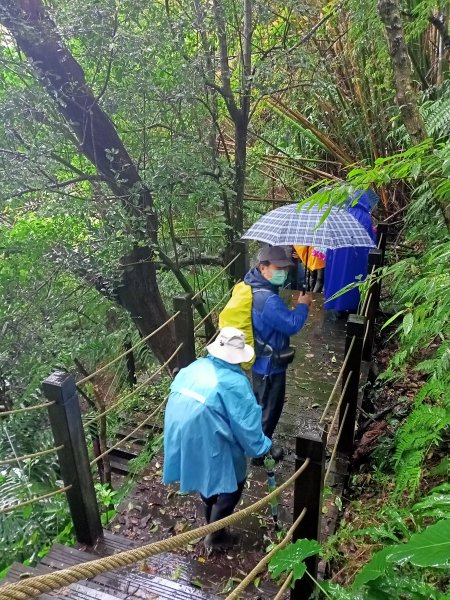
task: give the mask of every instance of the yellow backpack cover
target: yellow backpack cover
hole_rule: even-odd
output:
[[[234,288],[230,299],[219,315],[219,328],[228,327],[234,327],[239,329],[244,332],[246,343],[250,345],[254,348],[254,339],[252,323],[252,287],[243,282],[239,282]],[[246,363],[241,363],[241,367],[247,370],[250,369],[255,360],[254,356],[252,360]]]

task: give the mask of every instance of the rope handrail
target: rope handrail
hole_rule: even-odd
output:
[[[347,364],[351,352],[355,343],[356,337],[357,336],[353,336],[351,342],[344,358],[344,360],[333,388],[326,405],[319,421],[320,425],[324,420],[338,387],[338,385],[341,379]]]
[[[90,463],[91,466],[95,464],[100,460],[125,442],[129,439],[147,423],[151,418],[155,416],[168,400],[167,396],[151,414],[144,419],[134,430],[121,439],[115,444],[99,455],[94,459]]]
[[[64,444],[45,450],[8,459],[0,461],[0,466],[2,466],[25,460],[47,455],[62,449],[64,446]]]
[[[273,600],[281,600],[282,597],[284,593],[287,589],[291,583],[293,576],[293,572],[291,571],[286,578],[284,582],[279,590],[275,596]]]
[[[367,302],[365,302],[364,309],[362,313],[363,316],[367,317],[368,315],[369,308],[371,303],[373,294],[371,293],[370,293],[367,298]]]
[[[364,336],[363,341],[362,347],[365,348],[368,334],[369,332],[370,322],[368,319],[367,323]]]
[[[219,329],[217,329],[213,336],[202,346],[201,351],[204,352],[202,353],[207,352],[207,346],[212,343],[213,340],[217,337],[219,333]]]
[[[124,403],[124,402],[149,383],[169,364],[182,348],[183,344],[182,342],[176,349],[170,357],[153,373],[142,383],[122,398],[99,414],[92,418],[84,424],[84,427],[87,427],[112,411]]]
[[[270,561],[272,557],[276,554],[290,542],[296,529],[305,516],[307,509],[304,507],[302,511],[288,531],[282,541],[276,545],[273,549],[260,560],[257,564],[238,585],[224,600],[237,600],[242,592],[250,585],[255,578],[264,568]]]
[[[77,382],[77,386],[85,383],[101,372],[102,372],[118,361],[126,356],[138,347],[150,339],[159,332],[177,317],[180,313],[180,311],[177,311],[166,321],[156,329],[146,336],[140,340],[130,348],[124,352],[119,355],[108,363],[87,376],[81,379]]]
[[[326,442],[326,445],[328,445],[328,442],[331,436],[331,432],[332,432],[338,415],[344,398],[346,393],[349,382],[353,372],[351,370],[348,374],[347,378],[341,393],[338,404],[336,407],[335,413],[329,430]]]
[[[6,514],[15,510],[19,508],[25,507],[40,501],[51,497],[64,492],[72,488],[72,484],[67,486],[63,487],[56,490],[47,494],[35,497],[27,501],[26,501],[0,509],[0,515]]]
[[[347,404],[345,408],[344,414],[343,417],[338,433],[329,463],[328,467],[326,471],[324,479],[324,484],[326,481],[330,473],[333,462],[334,459],[337,451],[338,446],[345,422],[347,414],[349,408],[349,404]]]
[[[56,590],[82,580],[92,578],[97,575],[127,566],[164,552],[168,552],[176,549],[216,531],[239,522],[264,508],[273,499],[290,486],[307,469],[311,459],[307,458],[303,464],[289,479],[263,498],[243,509],[223,519],[177,535],[170,538],[129,550],[69,567],[60,571],[32,577],[16,582],[7,584],[1,588],[1,600],[28,600],[41,594]]]
[[[238,284],[240,280],[238,280],[233,286],[231,289],[227,290],[227,291],[221,298],[215,306],[207,313],[203,319],[196,324],[194,328],[194,332],[198,331],[201,327],[214,312],[222,303],[227,296],[231,294],[236,285]]]
[[[208,283],[195,293],[192,298],[192,301],[194,301],[207,289],[208,289],[211,284],[215,281],[241,256],[241,253],[238,253],[230,262],[221,269],[221,271],[208,281]]]
[[[14,409],[7,411],[0,411],[0,417],[8,416],[35,410],[46,408],[53,405],[55,402],[53,401],[51,402],[47,402],[18,409]]]

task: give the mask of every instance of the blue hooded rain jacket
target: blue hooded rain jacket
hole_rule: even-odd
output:
[[[239,365],[233,365],[209,355],[205,358],[201,358],[179,372],[172,384],[165,415],[163,483],[180,481],[180,492],[198,491],[206,498],[217,494],[234,492],[247,475],[247,456],[255,457],[267,454],[272,442],[263,434],[261,410],[252,391],[249,381]]]
[[[342,311],[357,311],[360,299],[359,289],[355,288],[331,301],[327,300],[344,287],[359,280],[363,280],[367,277],[369,247],[350,247],[334,250],[327,250],[326,254],[324,291],[325,299],[324,308]],[[373,229],[370,213],[374,206],[376,195],[371,189],[360,196],[355,206],[351,206],[352,201],[350,198],[348,212],[354,216],[365,229],[371,238],[376,242],[376,236]]]
[[[252,306],[252,321],[254,337],[270,347],[277,352],[287,349],[289,345],[289,337],[297,333],[303,326],[307,318],[309,310],[308,305],[299,305],[293,310],[289,309],[278,295],[278,287],[273,285],[260,273],[259,269],[255,267],[248,272],[244,279],[245,283],[251,286],[253,295]],[[276,366],[270,356],[261,356],[257,355],[253,368],[257,374],[267,375],[285,372],[287,366]]]

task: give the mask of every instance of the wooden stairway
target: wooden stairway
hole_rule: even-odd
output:
[[[195,574],[195,563],[175,554],[165,553],[149,559],[145,562],[115,571],[105,573],[92,579],[82,581],[56,591],[40,595],[38,600],[53,600],[57,598],[68,600],[170,600],[214,600],[216,596],[194,587],[191,583]],[[7,576],[2,583],[22,580],[26,577],[43,574],[59,570],[120,551],[132,548],[133,544],[127,538],[104,531],[104,538],[88,551],[82,548],[70,548],[56,543],[36,567],[28,567],[18,563],[13,564]],[[0,586],[0,600],[2,595]]]

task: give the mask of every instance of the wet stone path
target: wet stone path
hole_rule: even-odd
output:
[[[343,360],[345,337],[345,321],[327,321],[323,307],[323,295],[315,294],[307,324],[290,342],[296,346],[296,356],[288,371],[286,401],[275,438],[285,449],[286,457],[276,468],[277,484],[283,483],[294,471],[295,455],[295,436],[300,433],[318,429],[320,416],[331,392]],[[277,539],[268,508],[265,512],[243,522],[236,529],[240,536],[240,545],[229,552],[207,556],[201,541],[177,552],[151,559],[142,568],[166,578],[195,586],[213,595],[226,595],[253,567],[263,556],[268,545]],[[176,486],[164,486],[161,482],[163,456],[158,454],[137,485],[123,502],[115,519],[110,525],[111,532],[121,534],[137,545],[166,538],[204,524],[202,504],[197,494],[179,495]],[[239,508],[247,506],[267,493],[266,473],[263,467],[250,466],[247,482]],[[252,585],[242,597],[253,599],[272,599],[278,588],[264,575]],[[292,523],[293,501],[293,488],[280,497],[279,520],[282,528],[286,529]],[[333,511],[331,506],[330,515],[324,514],[323,534],[327,534]],[[283,297],[288,304],[293,304],[298,292],[285,292]],[[327,420],[331,421],[334,411],[332,406]]]

